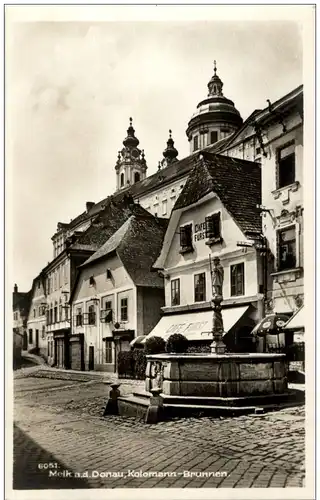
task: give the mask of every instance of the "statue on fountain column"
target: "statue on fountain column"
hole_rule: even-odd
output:
[[[212,330],[213,338],[213,342],[210,347],[212,353],[220,354],[225,352],[225,346],[222,340],[222,337],[224,333],[223,320],[221,310],[221,303],[223,299],[223,289],[224,271],[219,258],[215,257],[213,260],[213,264],[214,266],[211,272],[212,284],[212,297],[213,317]]]
[[[215,257],[213,260],[214,267],[212,271],[212,295],[213,297],[217,296],[222,298],[223,290],[224,270],[222,266],[218,257]]]

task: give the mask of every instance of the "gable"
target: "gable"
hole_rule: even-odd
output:
[[[210,196],[205,198],[192,207],[184,209],[180,213],[170,245],[168,247],[167,255],[164,261],[164,268],[168,269],[203,260],[210,254],[219,256],[221,254],[238,250],[237,242],[246,239],[246,237],[235,222],[230,214],[216,195],[213,192]],[[220,212],[222,242],[214,245],[210,247],[206,244],[207,240],[205,232],[205,217]],[[186,224],[192,224],[192,244],[195,251],[184,254],[180,254],[180,227]]]
[[[94,296],[98,294],[110,291],[113,292],[117,288],[126,287],[131,288],[133,287],[133,283],[129,275],[125,269],[118,255],[114,251],[114,253],[105,258],[95,262],[92,262],[89,266],[82,268],[79,275],[72,293],[72,301],[75,302],[81,299]],[[112,275],[112,279],[107,279],[107,269],[110,269]],[[94,286],[90,286],[90,277],[93,276],[95,281]]]

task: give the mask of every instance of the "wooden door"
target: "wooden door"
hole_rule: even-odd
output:
[[[90,370],[94,370],[94,346],[89,346],[89,364],[88,369]]]

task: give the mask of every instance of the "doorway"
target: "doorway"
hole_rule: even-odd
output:
[[[28,348],[28,339],[27,332],[24,332],[23,335],[23,350],[27,350]]]
[[[88,367],[89,371],[92,370],[94,370],[94,346],[89,346],[89,365]]]

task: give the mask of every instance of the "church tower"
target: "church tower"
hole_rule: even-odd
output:
[[[135,131],[132,125],[132,119],[131,116],[129,120],[130,122],[129,127],[127,130],[127,136],[123,142],[124,147],[118,153],[118,159],[115,167],[117,178],[117,190],[119,190],[129,186],[145,178],[147,167],[144,152],[145,151],[138,149],[139,141],[135,136]]]
[[[169,138],[167,142],[167,146],[165,150],[163,152],[163,158],[160,163],[160,168],[164,168],[179,160],[177,159],[178,154],[178,150],[174,147],[174,142],[172,138],[172,130],[169,130]]]
[[[196,113],[190,119],[186,132],[190,146],[190,153],[204,148],[224,138],[229,136],[239,129],[243,122],[239,112],[234,106],[234,102],[227,98],[223,94],[223,83],[217,74],[216,60],[214,63],[214,74],[208,84],[208,96],[198,104]]]

